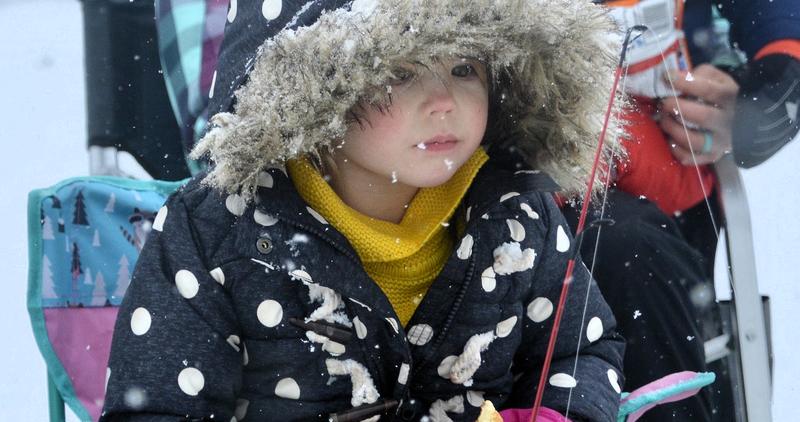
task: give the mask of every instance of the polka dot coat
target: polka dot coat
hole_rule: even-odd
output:
[[[449,260],[404,328],[386,297],[366,273],[346,238],[303,201],[282,169],[267,169],[260,175],[257,199],[248,205],[239,196],[220,194],[194,180],[168,200],[159,211],[117,318],[109,365],[104,420],[138,416],[147,421],[207,420],[238,421],[328,420],[331,414],[356,420],[396,420],[474,421],[484,400],[491,400],[497,408],[531,407],[573,239],[549,192],[555,187],[547,176],[530,171],[507,172],[492,159],[481,170],[449,226],[457,240]],[[620,393],[623,342],[614,333],[614,318],[584,266],[579,263],[571,286],[544,397],[545,406],[564,413],[568,402],[572,420],[615,421]]]

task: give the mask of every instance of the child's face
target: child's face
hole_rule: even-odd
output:
[[[382,111],[366,105],[359,115],[360,123],[351,124],[342,147],[336,152],[339,168],[351,176],[358,175],[363,183],[372,177],[378,186],[386,181],[420,188],[437,186],[447,181],[469,158],[480,144],[486,130],[488,110],[488,86],[485,66],[475,59],[448,58],[440,61],[431,69],[409,65],[401,78],[390,82],[392,101],[390,106]]]

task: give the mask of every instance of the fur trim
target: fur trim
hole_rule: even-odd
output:
[[[218,113],[210,119],[212,127],[190,155],[196,159],[207,154],[215,165],[204,182],[230,193],[239,192],[247,199],[251,199],[260,169],[270,165],[279,165],[288,159],[332,148],[346,133],[348,111],[363,101],[385,105],[389,99],[385,84],[399,64],[411,62],[432,65],[434,58],[455,55],[478,58],[487,62],[494,81],[493,95],[501,98],[497,115],[503,117],[493,132],[486,132],[492,142],[500,142],[518,151],[532,167],[549,173],[570,195],[584,190],[609,97],[621,37],[603,8],[586,1],[562,0],[355,0],[351,7],[324,13],[313,25],[295,30],[285,30],[262,44],[248,81],[236,91],[235,113]],[[618,122],[611,122],[606,140],[610,150],[618,152]]]

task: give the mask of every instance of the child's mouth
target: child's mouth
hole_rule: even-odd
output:
[[[450,135],[440,135],[419,143],[415,146],[420,149],[433,152],[450,150],[453,149],[458,141],[454,136]]]

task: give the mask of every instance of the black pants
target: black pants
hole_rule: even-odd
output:
[[[716,310],[712,274],[716,238],[704,203],[679,218],[668,217],[649,201],[637,198],[613,189],[609,193],[605,217],[615,219],[615,225],[601,228],[599,244],[595,256],[596,229],[586,233],[581,249],[583,260],[593,273],[617,320],[619,332],[628,340],[624,360],[625,390],[629,391],[668,374],[685,370],[706,371],[703,341],[711,333],[703,333],[716,325],[705,323]],[[712,388],[704,388],[699,395],[677,402],[659,406],[649,411],[641,421],[712,421]],[[577,225],[580,210],[566,206],[563,211],[574,230]],[[588,221],[599,217],[599,207],[590,214]]]

